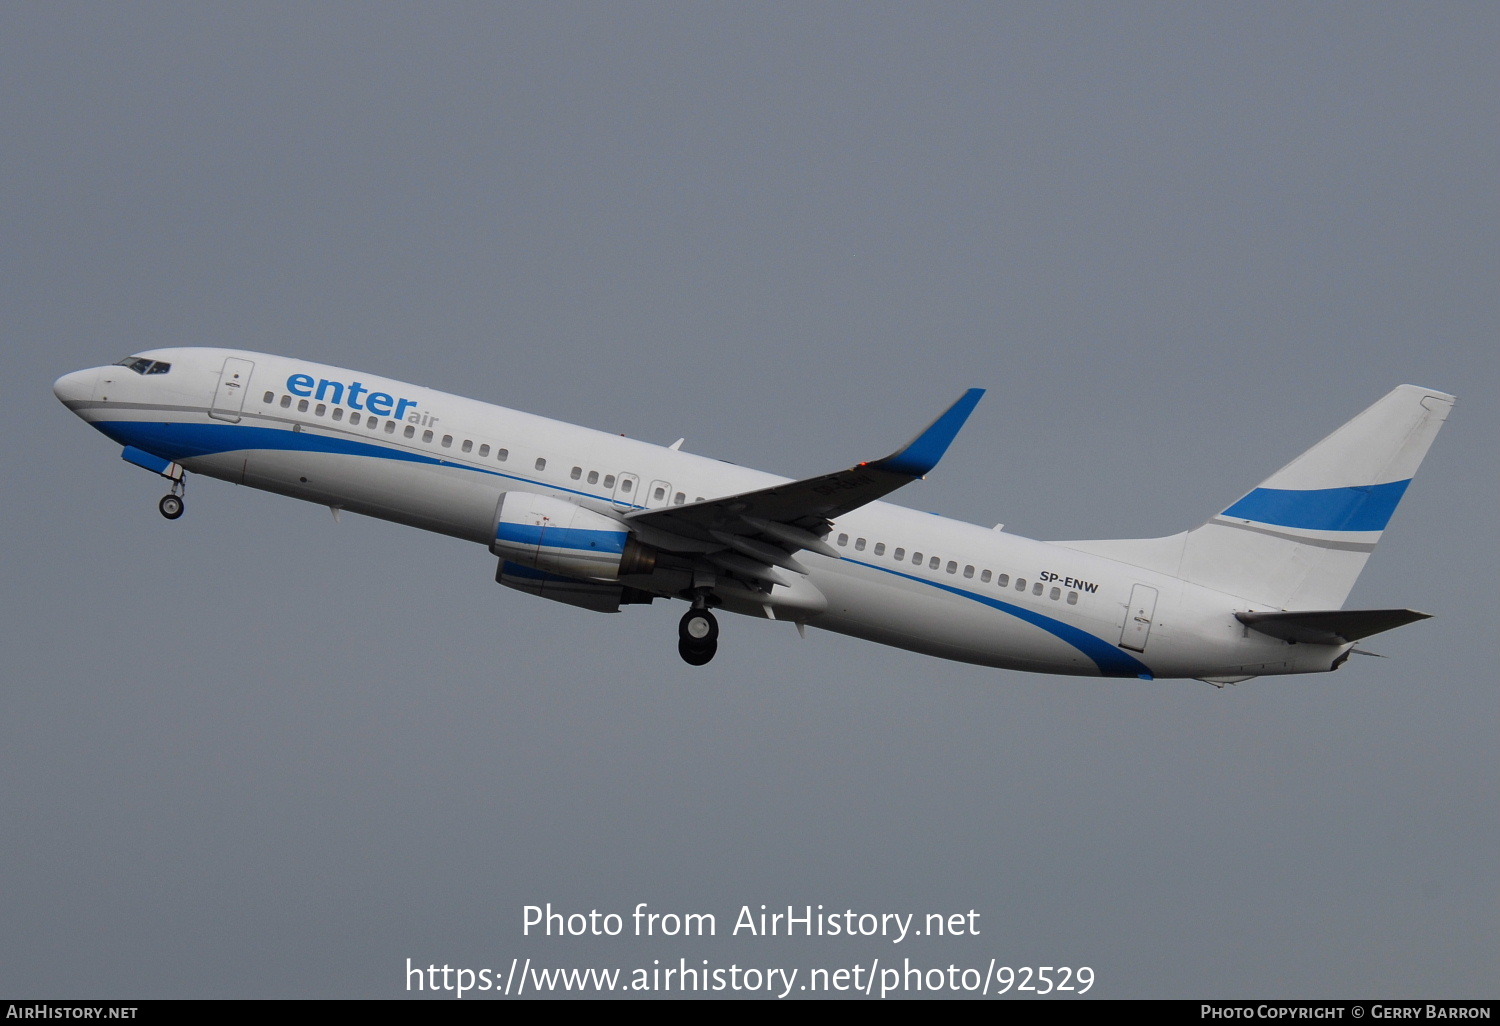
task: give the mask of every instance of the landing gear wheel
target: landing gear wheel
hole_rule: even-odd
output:
[[[158,505],[161,515],[167,519],[174,520],[182,516],[184,511],[184,503],[182,498],[175,494],[170,494],[161,498]]]
[[[714,616],[705,608],[694,608],[684,615],[679,624],[679,655],[690,665],[701,666],[712,660],[717,650],[718,625]]]
[[[697,647],[716,645],[719,630],[716,618],[705,608],[695,608],[685,614],[679,624],[679,637],[682,642]]]
[[[686,663],[693,666],[701,666],[707,664],[716,655],[716,644],[707,648],[696,648],[683,641],[679,641],[679,654]]]

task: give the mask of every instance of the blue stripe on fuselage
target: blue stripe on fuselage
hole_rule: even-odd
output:
[[[302,431],[240,425],[150,421],[110,421],[94,424],[99,430],[115,441],[147,451],[174,462],[190,458],[242,450],[273,450],[319,452],[380,457],[429,464],[445,462],[436,458],[378,444]]]
[[[276,450],[317,452],[390,459],[471,470],[519,480],[527,479],[383,445],[303,431],[236,425],[149,421],[107,421],[94,424],[104,434],[123,445],[133,446],[172,461],[242,450]],[[849,558],[848,562],[929,586],[984,604],[1041,628],[1088,656],[1103,675],[1124,677],[1150,675],[1150,668],[1119,648],[1080,629],[1028,609],[973,592]],[[574,491],[555,485],[535,482],[553,490]],[[609,496],[591,496],[609,501]]]
[[[912,575],[885,567],[847,558],[845,561],[954,594],[994,608],[1040,628],[1080,651],[1095,663],[1102,675],[1116,677],[1152,677],[1152,672],[1148,666],[1119,648],[1081,629],[1026,608],[954,586]]]
[[[102,433],[123,445],[135,447],[173,462],[230,452],[252,450],[275,451],[301,451],[386,459],[436,466],[445,466],[538,485],[547,489],[599,500],[631,509],[646,508],[632,503],[617,502],[613,498],[455,460],[437,458],[391,445],[368,442],[304,431],[238,425],[151,421],[102,421],[92,424]]]

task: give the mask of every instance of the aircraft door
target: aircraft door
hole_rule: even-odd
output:
[[[1142,584],[1136,584],[1132,589],[1130,603],[1127,609],[1120,642],[1120,647],[1140,652],[1144,652],[1153,621],[1158,594],[1156,589]]]
[[[618,477],[613,495],[613,502],[617,507],[628,509],[644,504],[638,495],[639,479],[637,475],[628,473],[620,473]]]
[[[211,407],[208,412],[210,417],[235,423],[239,422],[249,381],[254,365],[251,361],[230,357],[225,361]]]

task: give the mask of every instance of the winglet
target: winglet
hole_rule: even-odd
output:
[[[985,389],[971,388],[929,426],[901,450],[872,464],[875,468],[918,478],[922,477],[933,469],[945,453],[983,395]]]

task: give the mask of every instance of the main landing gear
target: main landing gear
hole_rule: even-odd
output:
[[[684,615],[679,624],[679,654],[689,665],[700,666],[710,662],[716,653],[719,628],[715,617],[700,600],[695,600],[694,608]]]
[[[180,478],[173,481],[171,492],[159,500],[158,507],[161,515],[168,520],[176,520],[183,515],[185,508],[183,496],[185,489],[185,480]]]

